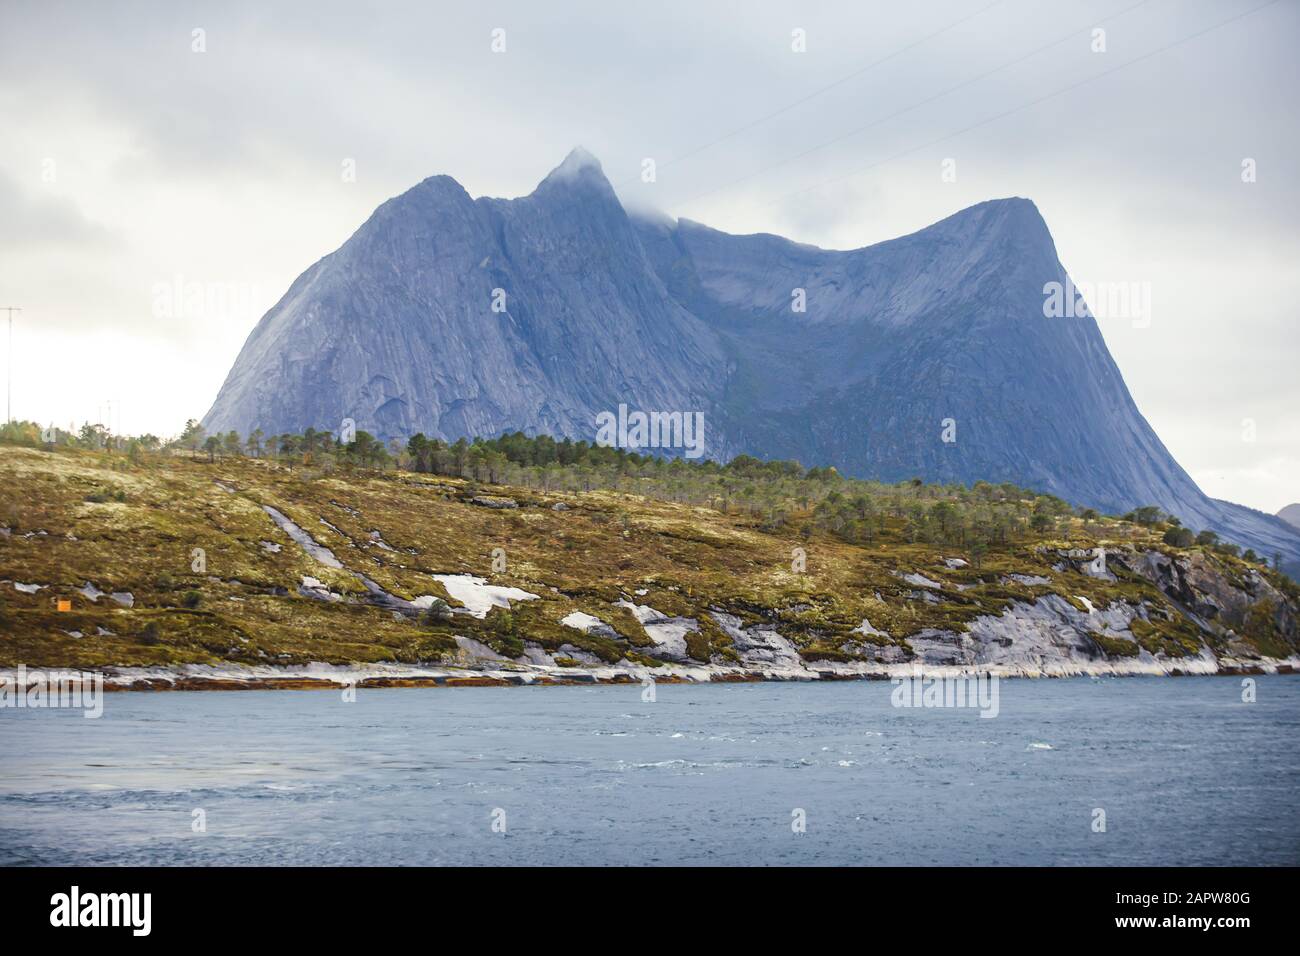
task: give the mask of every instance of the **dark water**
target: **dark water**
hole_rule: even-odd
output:
[[[1243,704],[1239,678],[1002,681],[998,718],[979,718],[977,710],[895,709],[889,683],[660,686],[654,703],[642,703],[640,686],[362,690],[350,705],[336,692],[135,693],[110,695],[102,719],[85,720],[78,711],[0,710],[0,864],[473,864],[1300,864],[1300,677],[1260,677],[1257,703]],[[1093,808],[1105,809],[1107,833],[1092,832]],[[191,832],[194,809],[206,811],[207,833]],[[793,809],[806,812],[806,833],[791,832]],[[493,810],[505,813],[506,833],[492,832]]]

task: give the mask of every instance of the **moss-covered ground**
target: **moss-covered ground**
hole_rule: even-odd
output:
[[[177,453],[130,464],[120,453],[0,447],[0,581],[43,585],[32,595],[0,583],[0,666],[174,665],[184,663],[439,662],[456,652],[455,634],[472,637],[511,657],[533,640],[554,653],[567,644],[608,661],[627,659],[647,662],[648,635],[630,612],[610,606],[625,596],[666,614],[695,618],[701,626],[687,639],[690,656],[700,661],[732,659],[729,639],[706,612],[719,608],[748,622],[771,621],[811,659],[853,659],[927,628],[958,629],[973,618],[1054,592],[1081,608],[1080,596],[1101,608],[1120,598],[1152,610],[1133,632],[1142,647],[1172,656],[1198,652],[1199,632],[1154,586],[1137,575],[1122,573],[1111,583],[1059,565],[1063,549],[1163,547],[1154,531],[1113,518],[1059,521],[1049,537],[1031,533],[981,554],[908,542],[901,520],[887,518],[872,544],[853,544],[797,520],[768,532],[758,517],[608,491],[562,492],[492,486],[491,494],[516,499],[518,509],[498,510],[469,503],[484,490],[457,479],[398,471],[331,473],[246,457],[209,461]],[[371,604],[358,572],[405,600],[431,594],[457,605],[431,574],[472,573],[540,596],[483,618],[408,616]],[[277,508],[333,551],[346,569],[330,569],[311,558],[271,521],[263,505]],[[1265,652],[1295,652],[1266,612],[1253,615],[1241,636]],[[601,617],[619,636],[586,635],[559,622],[575,609]],[[306,576],[317,578],[343,599],[327,603],[297,593]],[[941,585],[930,602],[898,575],[917,571]],[[1115,640],[1101,648],[1116,656],[1137,653],[1131,642]],[[866,618],[889,638],[850,634]],[[1015,584],[1011,574],[1049,577],[1048,585]],[[806,571],[793,570],[794,548],[806,551]],[[80,592],[88,582],[106,594],[93,602]],[[132,595],[129,609],[110,598],[109,591]],[[965,558],[970,566],[950,569],[944,558]]]

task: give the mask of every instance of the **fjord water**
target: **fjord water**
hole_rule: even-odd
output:
[[[98,721],[71,710],[0,710],[0,864],[19,864],[1300,864],[1300,676],[1258,676],[1256,703],[1243,703],[1239,677],[1001,681],[998,717],[981,719],[977,710],[894,708],[890,682],[658,686],[654,703],[643,702],[641,686],[359,690],[354,704],[335,691],[136,693],[110,694]],[[1093,832],[1094,808],[1105,809],[1106,833]],[[791,831],[796,807],[806,814],[806,833]],[[191,830],[197,809],[206,813],[206,833]]]

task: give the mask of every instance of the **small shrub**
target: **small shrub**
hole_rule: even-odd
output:
[[[424,624],[428,626],[438,626],[451,620],[453,616],[450,606],[440,598],[436,598],[424,613],[422,619]]]
[[[93,492],[87,495],[84,500],[89,503],[126,502],[126,495],[124,491],[120,489],[112,490],[105,490],[101,489]]]

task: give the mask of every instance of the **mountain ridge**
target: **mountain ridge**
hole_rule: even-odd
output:
[[[1300,503],[1292,503],[1285,506],[1277,512],[1276,517],[1293,527],[1300,529]]]

